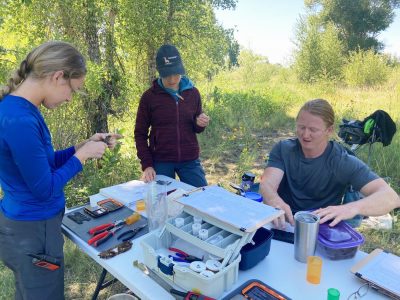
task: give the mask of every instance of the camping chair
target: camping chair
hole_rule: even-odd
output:
[[[356,153],[359,148],[364,145],[369,145],[368,158],[368,165],[370,165],[370,160],[372,148],[372,145],[377,142],[381,142],[384,147],[390,144],[396,131],[396,125],[389,115],[389,114],[382,110],[377,110],[362,121],[356,120],[350,120],[343,119],[339,127],[339,132],[338,134],[344,143],[351,146],[351,151]]]
[[[370,161],[372,150],[372,145],[377,142],[381,142],[384,147],[390,144],[396,131],[396,125],[389,115],[384,110],[377,110],[362,121],[356,120],[350,120],[343,119],[338,134],[344,143],[351,146],[350,149],[341,143],[349,154],[356,156],[356,152],[364,145],[369,145],[367,165],[370,165]],[[343,204],[359,200],[363,197],[361,193],[357,191],[350,185],[347,189],[343,198]],[[363,216],[357,215],[352,219],[345,221],[353,227],[358,227],[361,223]]]

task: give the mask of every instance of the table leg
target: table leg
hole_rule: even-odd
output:
[[[94,293],[92,297],[92,300],[96,300],[100,291],[105,288],[118,281],[116,278],[114,278],[106,282],[104,282],[105,278],[107,274],[107,271],[104,267],[103,269],[99,279]]]

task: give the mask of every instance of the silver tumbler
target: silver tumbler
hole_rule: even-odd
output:
[[[319,227],[320,217],[309,212],[299,211],[294,216],[295,223],[294,236],[294,247],[295,259],[306,264],[308,256],[313,256],[315,252]]]

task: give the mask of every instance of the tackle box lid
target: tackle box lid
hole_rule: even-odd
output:
[[[185,211],[207,216],[224,224],[229,227],[230,226],[243,232],[250,233],[254,232],[259,228],[279,217],[285,213],[283,211],[272,207],[265,204],[254,201],[248,201],[248,199],[230,192],[218,186],[207,186],[195,192],[188,193],[175,201],[185,206]]]

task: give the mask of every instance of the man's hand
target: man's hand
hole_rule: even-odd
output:
[[[294,225],[294,220],[293,216],[292,211],[289,205],[284,202],[279,196],[271,201],[267,202],[267,204],[273,207],[283,210],[285,214],[280,216],[278,219],[273,220],[273,226],[278,229],[285,230],[286,228],[286,221],[292,225],[293,227]]]
[[[153,167],[147,167],[143,172],[141,179],[142,180],[147,183],[148,182],[153,181],[155,179],[156,173]]]
[[[260,191],[263,197],[266,204],[276,208],[282,209],[285,213],[285,214],[274,220],[273,224],[275,228],[285,230],[286,228],[286,224],[285,220],[294,226],[294,222],[293,215],[292,211],[289,205],[278,195],[277,191],[280,184],[283,178],[284,173],[281,169],[272,167],[267,167],[264,172],[261,178]]]
[[[196,124],[201,127],[204,127],[208,126],[210,119],[205,113],[201,113],[198,117],[197,115],[196,122]]]
[[[334,226],[340,222],[340,221],[353,218],[354,216],[358,214],[358,212],[355,206],[353,203],[349,203],[349,204],[333,206],[329,206],[325,208],[321,208],[313,212],[315,214],[319,216],[320,218],[320,224],[324,223],[330,220],[334,220],[328,224],[332,227]]]

